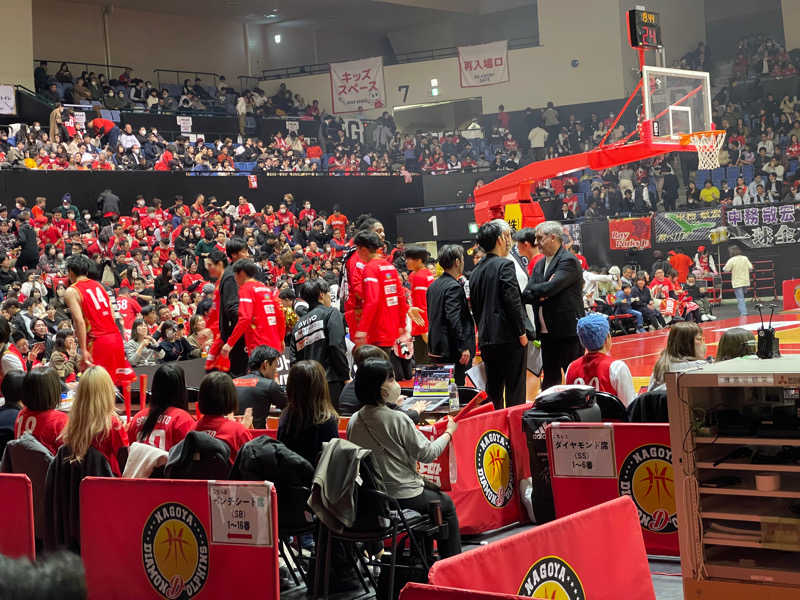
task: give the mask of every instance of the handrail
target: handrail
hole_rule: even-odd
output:
[[[422,50],[396,54],[392,56],[384,56],[384,64],[390,64],[417,62],[453,57],[458,55],[458,46]],[[318,63],[314,64],[300,65],[261,70],[262,80],[269,80],[327,73],[329,72],[329,63]],[[514,38],[508,41],[508,49],[512,50],[530,47],[539,46],[540,42],[538,36],[528,36],[530,37]]]
[[[256,76],[250,75],[239,75],[238,77],[240,84],[240,93],[251,86],[246,85],[245,81],[252,80],[256,82],[256,86],[261,79],[261,78]]]
[[[159,90],[161,88],[160,73],[174,73],[176,78],[176,82],[178,85],[182,85],[182,81],[180,79],[181,74],[192,75],[196,78],[200,75],[204,75],[213,77],[214,88],[217,88],[217,80],[220,76],[218,73],[187,70],[167,69],[160,68],[152,70],[156,76]]]
[[[95,63],[83,61],[55,60],[43,59],[34,59],[34,63],[37,67],[40,61],[46,61],[48,64],[53,63],[60,65],[62,63],[66,63],[68,66],[73,65],[83,66],[85,71],[90,71],[89,67],[101,67],[105,69],[106,73],[106,76],[110,81],[111,77],[111,69],[115,69],[124,70],[131,67],[120,65],[115,65],[104,63]],[[74,80],[81,75],[72,73]],[[51,76],[55,76],[55,71]]]
[[[32,96],[37,100],[47,106],[51,109],[55,108],[55,104],[51,102],[47,99],[42,96],[38,93],[24,86],[19,84],[15,84],[14,87],[16,91],[21,91],[26,93]]]

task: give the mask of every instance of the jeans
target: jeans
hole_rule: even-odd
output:
[[[636,324],[636,329],[638,330],[643,328],[643,316],[641,312],[633,309],[628,309],[627,312],[635,316]]]
[[[745,292],[747,288],[745,287],[734,287],[733,290],[735,295],[740,316],[747,316],[747,310],[744,297]]]

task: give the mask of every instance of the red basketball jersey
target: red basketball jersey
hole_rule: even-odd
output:
[[[147,439],[139,440],[138,436],[149,414],[149,408],[145,408],[133,417],[128,428],[128,437],[131,442],[136,441],[150,445],[163,450],[168,451],[175,445],[184,439],[187,433],[195,427],[195,421],[189,413],[177,407],[171,406],[164,411],[158,418],[154,427]]]
[[[24,407],[18,414],[15,424],[15,438],[20,438],[24,433],[29,432],[42,444],[49,449],[54,455],[63,442],[58,438],[68,421],[68,415],[58,410],[32,411]]]
[[[239,449],[251,439],[247,429],[241,423],[228,419],[223,416],[216,416],[204,415],[195,425],[195,431],[203,431],[212,436],[225,442],[231,448],[230,463],[234,462]]]
[[[80,294],[82,314],[87,326],[87,336],[92,339],[111,334],[120,334],[115,322],[109,296],[101,284],[93,280],[85,279],[76,282],[72,285]]]

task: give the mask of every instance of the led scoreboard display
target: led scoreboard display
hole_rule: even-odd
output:
[[[659,22],[659,14],[654,12],[642,10],[628,10],[628,25],[629,39],[631,47],[636,48],[654,49],[662,47],[661,30]]]

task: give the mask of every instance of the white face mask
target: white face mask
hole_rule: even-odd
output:
[[[384,402],[390,404],[396,404],[401,392],[401,388],[399,384],[396,380],[392,379],[384,382],[381,387],[381,396]]]

